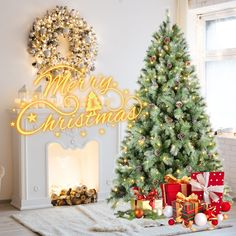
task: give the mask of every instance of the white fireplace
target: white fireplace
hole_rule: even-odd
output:
[[[95,188],[98,192],[98,200],[104,200],[109,194],[114,174],[115,160],[119,150],[120,132],[120,126],[113,127],[106,125],[104,135],[99,134],[99,127],[97,126],[86,128],[86,136],[82,137],[80,134],[81,130],[77,129],[61,133],[61,137],[56,137],[53,132],[41,132],[37,134],[29,136],[24,136],[17,133],[16,129],[13,129],[12,141],[13,157],[13,167],[14,171],[12,205],[21,210],[47,207],[51,207],[50,192],[51,188],[61,185],[65,187],[69,185],[82,184],[87,184],[88,187]],[[37,111],[32,111],[38,114],[38,121],[43,120],[48,114],[48,110],[42,109],[37,109]],[[11,119],[16,120],[18,112],[11,113]]]

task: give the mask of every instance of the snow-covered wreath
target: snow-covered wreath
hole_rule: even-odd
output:
[[[73,9],[69,11],[67,7],[57,6],[56,8],[46,12],[46,15],[42,18],[36,18],[32,26],[29,36],[28,50],[35,60],[32,65],[40,70],[52,66],[59,64],[65,64],[73,66],[77,68],[81,68],[85,69],[87,73],[94,70],[94,63],[97,52],[97,43],[96,36],[92,28],[88,25],[84,19],[80,17],[79,13]],[[69,51],[67,56],[63,55],[58,49],[59,43],[59,37],[62,37],[68,40]]]

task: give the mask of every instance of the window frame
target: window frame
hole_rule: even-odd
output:
[[[215,50],[207,51],[206,46],[206,23],[207,21],[220,19],[235,16],[236,18],[236,9],[232,8],[234,9],[229,9],[213,11],[201,14],[197,14],[197,23],[196,42],[198,42],[196,46],[197,51],[199,52],[198,55],[197,65],[198,67],[198,73],[200,78],[200,82],[202,87],[202,94],[206,99],[207,95],[206,76],[206,74],[205,68],[206,62],[213,61],[221,61],[229,59],[236,59],[236,46],[235,48],[231,48]]]

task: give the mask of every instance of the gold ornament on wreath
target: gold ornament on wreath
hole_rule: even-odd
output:
[[[58,6],[54,9],[48,11],[44,17],[35,19],[29,35],[28,52],[33,56],[35,60],[32,64],[35,67],[40,70],[59,64],[64,64],[73,66],[77,68],[85,70],[84,73],[88,73],[95,69],[94,64],[95,58],[97,54],[97,43],[96,36],[92,29],[83,18],[81,18],[78,12],[73,9],[71,11],[66,7]],[[65,42],[61,44],[69,46],[67,52],[63,53],[59,50],[60,42]]]

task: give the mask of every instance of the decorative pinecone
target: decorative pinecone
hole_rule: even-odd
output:
[[[32,66],[37,68],[37,62],[33,62],[32,65]]]
[[[186,61],[185,64],[187,66],[191,65],[190,64],[190,61]]]
[[[180,108],[184,105],[183,104],[181,101],[177,101],[176,103],[176,107],[179,108]]]
[[[190,166],[186,166],[186,168],[187,172],[191,173],[192,171],[192,167]]]
[[[136,170],[140,172],[142,171],[142,165],[141,167],[140,165],[136,167]]]
[[[153,183],[156,187],[159,183],[159,181],[157,180],[153,180]]]
[[[157,106],[153,103],[151,103],[150,105],[149,103],[149,107],[153,109]]]
[[[150,57],[149,60],[152,64],[154,62],[156,61],[156,56],[154,55]]]
[[[126,190],[124,186],[119,186],[117,189],[116,195],[121,198],[126,194]]]
[[[145,141],[147,139],[145,138],[147,137],[143,136],[142,135],[141,140]]]
[[[213,157],[213,154],[212,153],[208,153],[208,157],[211,158]]]
[[[155,150],[155,152],[154,152],[157,157],[161,156],[160,155],[160,150]]]
[[[183,140],[183,138],[186,136],[182,133],[180,133],[177,135],[178,139]]]
[[[165,119],[166,123],[170,124],[174,121],[173,120],[171,117],[167,116],[165,116]]]
[[[169,37],[165,37],[164,42],[166,44],[168,44],[170,42],[170,38]]]

